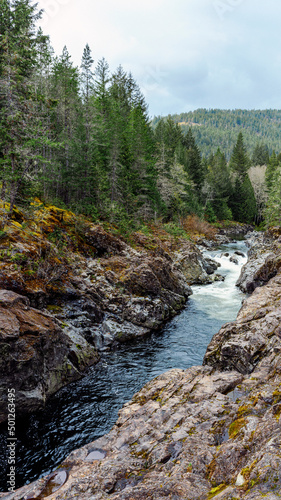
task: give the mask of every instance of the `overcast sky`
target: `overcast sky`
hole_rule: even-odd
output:
[[[55,0],[39,0],[38,6],[46,11],[40,23],[45,33],[50,35],[52,44],[58,56],[66,44],[75,66],[80,64],[85,43],[89,43],[95,63],[103,57],[108,61],[112,73],[120,63],[126,71],[131,71],[145,95],[150,115],[163,115],[193,110],[198,108],[245,109],[281,108],[281,3],[277,0]]]

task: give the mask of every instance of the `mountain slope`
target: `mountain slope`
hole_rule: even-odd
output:
[[[190,126],[202,154],[206,156],[216,151],[218,147],[229,157],[236,142],[239,131],[243,131],[244,140],[249,153],[252,154],[253,150],[257,143],[264,143],[268,146],[270,153],[274,150],[280,153],[281,135],[281,110],[241,110],[199,109],[192,112],[171,115],[172,119],[182,127],[183,131],[187,131]],[[161,117],[155,117],[152,121],[152,125],[156,126]]]

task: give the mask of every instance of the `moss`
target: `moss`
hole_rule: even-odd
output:
[[[281,393],[280,389],[276,389],[273,393],[274,400],[274,404],[276,404],[280,402],[281,400]]]
[[[138,395],[134,397],[133,396],[132,403],[136,403],[140,405],[141,406],[145,405],[147,401],[147,398],[144,396],[138,396]]]
[[[195,434],[196,430],[196,427],[192,427],[188,432],[188,433],[190,436],[194,434]]]
[[[279,421],[281,414],[281,404],[277,404],[279,405],[275,405],[272,410],[273,412],[273,414],[277,421],[279,422]]]
[[[224,483],[223,483],[218,486],[213,487],[209,493],[208,495],[208,499],[210,499],[214,497],[220,493],[225,489],[226,489],[227,485]]]
[[[216,422],[214,423],[209,432],[212,434],[221,434],[224,428],[226,421],[227,420],[223,419]]]
[[[230,426],[228,432],[231,439],[235,438],[243,427],[244,427],[246,423],[245,418],[242,417],[234,421]]]
[[[256,476],[256,477],[250,480],[250,476],[258,461],[257,458],[251,465],[246,467],[241,470],[241,474],[243,477],[245,481],[244,486],[243,484],[242,489],[246,491],[251,489],[259,483],[259,474],[257,471]]]
[[[57,314],[61,312],[62,311],[62,307],[55,305],[47,305],[47,309],[50,313]]]
[[[247,405],[243,405],[239,407],[237,415],[239,416],[237,417],[241,417],[243,415],[247,415],[251,413],[252,411],[253,405],[249,404]]]

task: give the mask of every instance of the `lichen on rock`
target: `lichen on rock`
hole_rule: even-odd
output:
[[[235,322],[225,325],[213,339],[207,350],[204,365],[184,370],[175,369],[161,375],[148,383],[119,412],[119,417],[115,425],[108,434],[71,453],[61,466],[69,472],[68,480],[51,498],[58,500],[73,498],[104,500],[110,498],[117,500],[141,500],[145,498],[152,500],[207,500],[213,498],[220,500],[232,500],[236,499],[255,500],[266,498],[277,500],[281,494],[281,456],[280,451],[281,377],[280,310],[281,284],[280,269],[274,277],[266,276],[264,286],[256,288],[255,292],[246,299]],[[11,498],[18,500],[38,495],[44,488],[47,478],[43,478],[17,491]],[[102,450],[99,459],[88,460],[92,450]]]

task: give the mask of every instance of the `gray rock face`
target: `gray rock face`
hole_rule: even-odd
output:
[[[97,362],[99,358],[96,350],[105,351],[119,344],[140,336],[146,335],[150,331],[156,329],[182,309],[187,299],[192,292],[182,271],[170,255],[161,248],[161,241],[157,251],[149,252],[145,250],[137,251],[106,232],[98,226],[91,226],[84,238],[92,245],[98,257],[94,258],[77,257],[77,262],[73,259],[72,270],[60,291],[60,296],[55,297],[59,305],[50,306],[48,311],[43,312],[31,307],[29,299],[13,292],[0,290],[0,342],[2,387],[0,409],[0,422],[7,418],[6,395],[9,385],[17,390],[17,413],[31,412],[41,407],[49,396],[71,381],[80,378],[87,367]],[[37,304],[44,307],[48,301],[47,293],[34,287],[28,291],[33,305]],[[191,242],[185,249],[185,266],[193,254],[197,254],[201,264],[201,254]],[[212,262],[207,262],[209,273],[214,267]],[[201,272],[207,273],[200,266]]]
[[[99,349],[106,350],[126,340],[146,334],[151,330],[157,329],[166,321],[182,309],[187,299],[192,293],[185,271],[186,268],[193,269],[196,261],[199,273],[204,277],[203,282],[211,282],[213,278],[212,274],[218,265],[210,259],[204,259],[201,253],[193,243],[185,241],[183,253],[177,253],[174,259],[160,248],[152,254],[145,250],[137,251],[123,243],[118,246],[115,240],[109,244],[111,249],[114,242],[114,251],[98,259],[87,259],[83,265],[83,270],[79,269],[73,278],[71,284],[81,299],[74,301],[67,306],[59,317],[76,328],[80,326],[82,335]],[[95,317],[92,322],[87,311],[82,303],[86,300],[95,309]],[[103,232],[100,239],[105,246],[106,237]],[[82,304],[79,309],[76,304]],[[107,326],[111,325],[110,332]]]
[[[252,293],[257,287],[262,286],[268,282],[270,278],[274,277],[281,267],[280,247],[281,239],[274,240],[270,234],[266,233],[267,234],[255,234],[249,241],[250,249],[248,255],[248,260],[241,270],[241,274],[237,282],[237,286],[245,293]]]
[[[47,314],[30,307],[28,299],[13,292],[5,290],[0,290],[0,374],[1,378],[0,401],[0,422],[7,420],[7,397],[9,388],[15,389],[17,402],[17,413],[31,412],[43,406],[49,396],[71,381],[78,379],[85,368],[97,361],[98,357],[96,350],[85,341],[81,336],[70,331],[66,332]]]
[[[182,247],[180,251],[175,254],[176,264],[183,274],[186,280],[189,285],[198,284],[203,284],[212,283],[214,279],[213,273],[218,269],[219,265],[218,263],[209,258],[205,258],[199,248],[195,246],[189,242],[186,242]]]
[[[261,360],[271,352],[275,350],[281,350],[281,276],[279,275],[270,280],[266,287],[257,288],[254,292],[244,303],[237,317],[236,322],[226,324],[213,338],[207,349],[204,361],[205,364],[211,365],[221,370],[235,369],[244,374],[248,374],[252,372]]]
[[[71,454],[61,466],[60,471],[67,471],[68,477],[64,485],[51,495],[52,500],[79,498],[91,500],[145,500],[207,500],[214,498],[221,500],[260,500],[264,498],[276,500],[281,496],[281,438],[280,427],[281,405],[281,274],[279,273],[262,287],[257,289],[244,303],[235,322],[225,325],[213,339],[207,350],[203,366],[193,367],[187,370],[172,370],[151,381],[120,410],[118,419],[112,430],[106,435]],[[48,484],[50,478],[46,477],[22,488],[12,495],[4,496],[8,500],[21,500],[25,498],[38,497]]]

